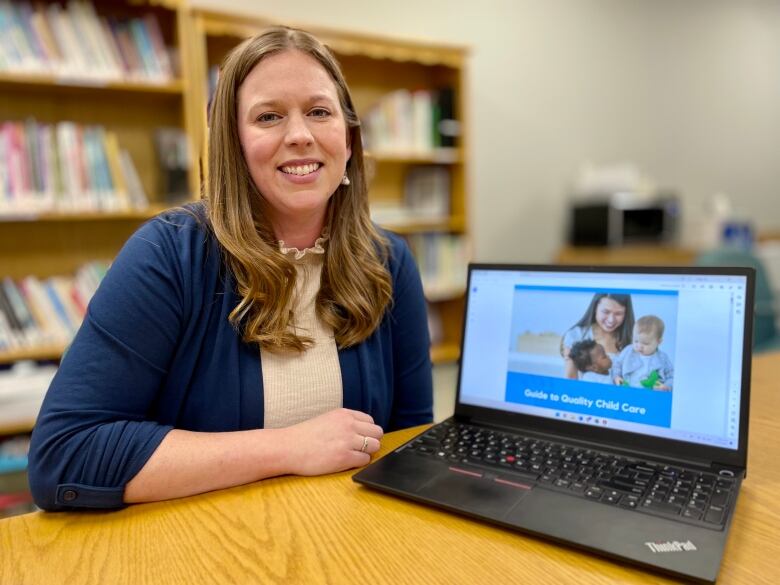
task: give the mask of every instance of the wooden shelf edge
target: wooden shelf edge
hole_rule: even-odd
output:
[[[398,234],[406,235],[429,232],[461,232],[465,231],[465,218],[462,216],[451,216],[450,218],[440,221],[420,221],[399,223],[385,222],[378,222],[381,227]]]
[[[278,24],[282,24],[307,30],[318,37],[337,54],[352,56],[364,56],[375,59],[385,59],[402,62],[416,62],[427,66],[440,65],[455,68],[461,68],[470,50],[469,46],[448,44],[426,40],[401,39],[388,37],[374,33],[363,33],[298,22],[282,21],[278,19],[238,12],[225,13],[203,8],[194,8],[193,13],[198,20],[201,30],[208,36],[225,36],[239,38],[244,38],[257,34],[260,30]]]
[[[0,71],[0,85],[23,86],[38,86],[48,88],[54,87],[93,90],[100,90],[167,95],[176,95],[183,94],[185,85],[183,79],[175,79],[158,83],[149,81],[121,80],[108,80],[73,77],[60,77],[55,75],[40,73],[23,73],[4,71]]]
[[[452,343],[443,343],[441,344],[433,345],[431,348],[431,360],[434,365],[443,363],[454,362],[460,358],[460,346]]]
[[[10,423],[0,423],[0,436],[7,436],[32,432],[35,422],[33,419],[28,421],[17,421]]]
[[[457,285],[446,287],[441,287],[437,288],[433,287],[426,287],[424,282],[424,292],[427,301],[433,303],[453,300],[462,298],[465,294],[466,290],[465,285],[461,286]]]
[[[401,151],[367,151],[364,153],[366,160],[372,160],[378,163],[421,164],[442,164],[453,165],[463,163],[463,158],[461,149],[457,148],[443,148],[433,150],[429,152]]]
[[[166,205],[151,205],[147,208],[142,210],[103,211],[45,212],[11,213],[0,213],[0,223],[48,222],[106,221],[139,220],[149,219],[170,208]]]
[[[58,360],[62,355],[67,346],[56,344],[9,351],[4,351],[0,352],[0,364],[8,364],[24,360]]]

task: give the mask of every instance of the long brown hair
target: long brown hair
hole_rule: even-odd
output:
[[[244,341],[257,343],[264,349],[273,351],[304,350],[313,343],[312,339],[292,331],[292,299],[296,276],[295,266],[279,250],[272,226],[264,209],[264,199],[251,178],[240,144],[237,122],[237,97],[239,88],[249,73],[262,59],[286,50],[298,50],[316,59],[328,73],[335,84],[348,131],[352,154],[345,169],[350,185],[340,185],[330,199],[325,220],[329,241],[316,302],[316,313],[333,329],[338,347],[352,346],[366,339],[378,326],[392,298],[391,278],[387,268],[388,244],[370,220],[359,120],[338,62],[327,48],[310,33],[285,27],[275,27],[240,44],[225,58],[211,108],[208,159],[209,173],[205,195],[208,218],[236,284],[241,300],[229,316],[231,323],[240,330]]]

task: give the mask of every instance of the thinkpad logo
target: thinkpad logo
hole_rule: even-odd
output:
[[[659,553],[682,552],[687,552],[696,551],[697,547],[689,540],[685,542],[676,541],[656,542],[646,542],[644,543],[654,554]]]

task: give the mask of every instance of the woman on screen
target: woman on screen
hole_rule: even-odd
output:
[[[564,359],[565,377],[573,379],[578,379],[578,369],[569,356],[572,345],[578,341],[587,340],[594,340],[603,347],[610,358],[614,361],[620,352],[632,342],[632,334],[634,323],[634,315],[631,298],[629,294],[595,293],[588,307],[580,320],[571,327],[563,336],[561,342],[561,354]]]

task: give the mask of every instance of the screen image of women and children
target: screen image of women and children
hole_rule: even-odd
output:
[[[673,290],[628,290],[516,285],[514,293],[505,400],[510,402],[588,416],[616,419],[668,428],[671,424],[677,330],[678,292]]]

